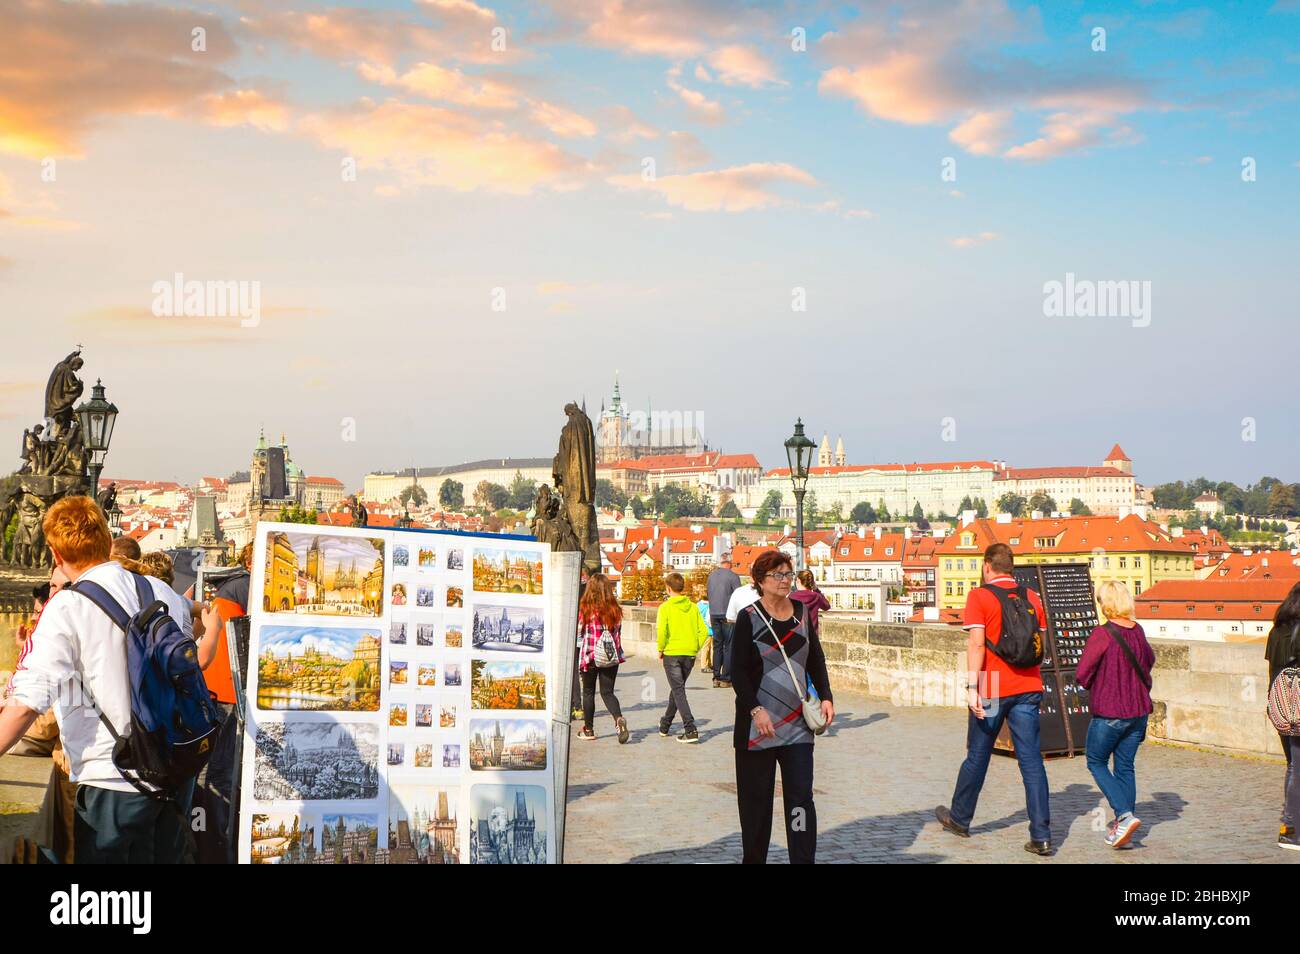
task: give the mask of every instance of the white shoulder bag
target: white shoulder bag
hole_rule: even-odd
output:
[[[815,702],[805,686],[801,686],[788,656],[767,615],[756,602],[753,609],[762,618],[782,655],[796,692],[801,700],[802,716],[809,729],[817,736],[826,731],[827,723],[819,702]]]

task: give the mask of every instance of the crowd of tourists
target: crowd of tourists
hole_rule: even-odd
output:
[[[143,553],[131,538],[113,538],[99,506],[88,497],[68,497],[49,507],[43,530],[54,562],[50,580],[34,590],[33,620],[19,629],[20,652],[0,709],[0,753],[52,757],[53,769],[42,812],[42,843],[53,861],[84,863],[233,862],[227,823],[234,808],[239,724],[228,644],[231,621],[247,615],[252,545],[240,554],[241,570],[225,578],[211,601],[192,589],[177,593],[171,559],[164,552]],[[815,862],[817,823],[813,784],[815,743],[837,714],[819,627],[828,603],[808,571],[796,572],[790,556],[774,548],[757,556],[744,583],[725,554],[696,603],[680,573],[670,573],[656,619],[657,650],[669,691],[658,734],[669,738],[680,716],[679,743],[698,744],[700,735],[687,693],[688,679],[706,649],[713,688],[731,690],[735,703],[732,742],[743,862],[767,862],[776,774],[780,770],[787,846],[791,863]],[[938,823],[951,834],[968,839],[995,743],[1005,726],[1025,785],[1030,854],[1053,855],[1050,793],[1040,744],[1041,664],[1047,619],[1039,595],[1013,579],[1013,550],[999,542],[984,551],[982,584],[965,601],[967,746],[950,801],[934,810]],[[1077,667],[1077,679],[1090,693],[1092,716],[1086,739],[1086,763],[1113,813],[1104,841],[1116,850],[1129,844],[1142,823],[1137,814],[1136,761],[1148,727],[1155,655],[1134,615],[1133,596],[1121,582],[1103,581],[1096,592],[1106,622],[1092,631]],[[622,745],[631,737],[614,687],[623,662],[622,612],[611,580],[598,573],[587,578],[579,604],[577,669],[581,688],[581,741],[595,741],[595,698],[598,691]],[[1300,743],[1300,590],[1298,583],[1279,608],[1267,644],[1271,709],[1287,759],[1279,847],[1298,849]],[[173,650],[161,689],[138,657],[144,628]],[[166,734],[168,758],[147,747]],[[158,717],[174,732],[149,728]],[[200,809],[205,823],[190,823]]]
[[[192,592],[177,593],[172,559],[164,551],[145,552],[130,537],[112,537],[100,506],[89,497],[70,496],[51,505],[42,525],[53,563],[50,581],[35,588],[32,621],[18,628],[19,652],[14,671],[6,676],[0,719],[0,753],[52,756],[52,774],[40,815],[39,842],[49,861],[68,863],[131,863],[234,862],[227,824],[234,796],[237,725],[227,643],[227,622],[246,614],[252,547],[243,549],[240,571],[226,577],[211,602]],[[147,625],[160,648],[177,650],[160,675],[131,639]],[[167,721],[167,732],[153,731],[151,717]],[[185,729],[195,743],[185,752]]]
[[[813,863],[818,833],[813,795],[814,741],[834,719],[835,707],[820,632],[820,613],[831,607],[809,570],[795,571],[790,556],[771,549],[755,558],[747,584],[735,573],[729,553],[709,575],[706,596],[694,605],[678,572],[666,576],[668,596],[656,613],[657,648],[668,688],[668,704],[659,721],[659,736],[671,737],[674,720],[681,718],[680,742],[695,743],[700,738],[685,686],[705,644],[711,649],[713,688],[732,688],[735,698],[734,728],[735,778],[743,863],[766,863],[770,841],[776,770],[780,769],[787,845],[791,863]],[[961,627],[966,631],[967,711],[966,756],[959,769],[950,801],[934,809],[943,830],[968,839],[996,740],[1007,730],[1024,785],[1029,829],[1025,850],[1037,856],[1053,856],[1050,791],[1041,747],[1040,716],[1044,690],[1041,669],[1047,618],[1039,593],[1016,582],[1012,548],[998,542],[984,551],[982,582],[967,598]],[[1105,622],[1092,630],[1077,666],[1076,680],[1089,691],[1091,717],[1085,743],[1086,765],[1112,811],[1103,842],[1116,850],[1129,845],[1143,823],[1137,813],[1136,761],[1153,707],[1151,692],[1155,654],[1134,614],[1134,596],[1122,582],[1106,579],[1095,592]],[[1300,812],[1300,650],[1300,584],[1296,585],[1278,610],[1266,646],[1270,685],[1270,708],[1287,760],[1278,847],[1300,850],[1296,827]],[[594,686],[593,670],[601,673],[601,693],[625,743],[629,735],[614,692],[614,675],[623,658],[619,607],[608,579],[598,575],[597,597],[584,597],[581,624],[583,686]],[[578,737],[594,741],[594,697],[589,689],[584,696],[584,724]],[[595,662],[591,648],[603,638],[618,650],[616,663]]]

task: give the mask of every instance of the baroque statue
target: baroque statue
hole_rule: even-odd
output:
[[[553,545],[554,549],[561,551],[575,549],[583,554],[582,567],[589,574],[600,572],[601,560],[595,506],[595,491],[596,477],[594,432],[589,416],[575,403],[571,402],[564,407],[567,420],[561,432],[558,450],[553,461],[553,479],[555,490],[560,496],[562,509],[575,539],[572,544]]]

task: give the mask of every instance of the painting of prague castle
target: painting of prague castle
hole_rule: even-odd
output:
[[[380,539],[313,533],[270,532],[267,536],[262,610],[267,612],[343,616],[380,617],[383,612],[384,582],[384,541]]]

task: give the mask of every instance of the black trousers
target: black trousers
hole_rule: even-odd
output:
[[[802,743],[755,751],[735,749],[737,792],[744,864],[766,864],[771,835],[776,769],[779,763],[781,771],[787,843],[791,864],[813,864],[816,851],[816,816],[813,798],[813,743]]]
[[[139,793],[104,789],[82,784],[77,790],[74,826],[74,860],[76,864],[179,864],[191,856],[189,824],[175,801],[160,801]]]
[[[593,724],[595,709],[595,698],[597,682],[599,682],[600,694],[606,708],[612,717],[616,719],[621,717],[621,709],[614,691],[614,685],[618,670],[618,665],[605,668],[596,667],[594,663],[581,673],[583,722],[585,727],[590,728]]]

